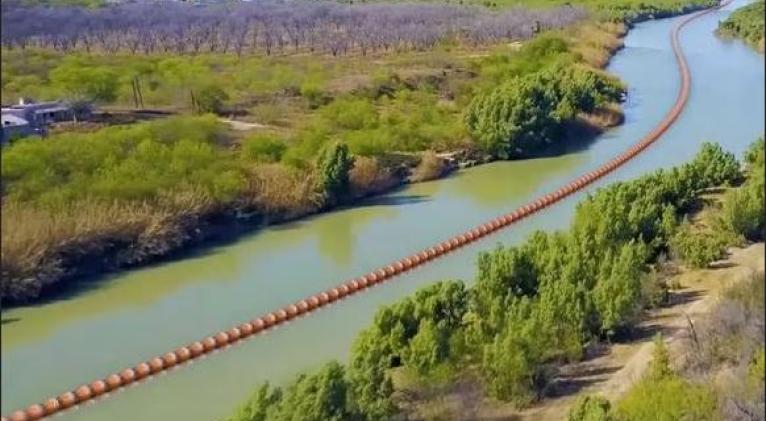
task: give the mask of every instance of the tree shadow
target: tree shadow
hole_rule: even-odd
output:
[[[552,381],[547,390],[545,396],[549,398],[558,398],[575,394],[585,388],[608,380],[610,375],[620,370],[621,366],[607,366],[605,367],[578,367],[573,373],[558,377]]]
[[[20,321],[21,319],[17,317],[13,317],[15,318],[8,318],[0,320],[0,325],[4,325],[14,323]]]

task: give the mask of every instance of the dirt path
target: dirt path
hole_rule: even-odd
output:
[[[499,407],[481,412],[480,419],[531,420],[565,420],[571,406],[578,396],[585,394],[598,394],[610,400],[618,399],[639,379],[651,360],[653,348],[652,338],[659,331],[668,341],[671,354],[675,359],[679,357],[682,339],[687,335],[688,319],[694,321],[711,309],[726,287],[747,278],[755,272],[764,270],[764,243],[757,243],[744,248],[731,249],[728,259],[716,262],[711,269],[685,271],[674,277],[683,288],[673,294],[674,304],[651,313],[639,326],[638,339],[628,343],[615,344],[596,350],[593,358],[565,367],[555,389],[559,397],[548,398],[540,405],[512,415],[508,408]]]

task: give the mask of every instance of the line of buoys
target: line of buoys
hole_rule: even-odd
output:
[[[703,15],[724,6],[733,0],[728,0],[715,7],[698,12],[679,22],[671,32],[671,43],[678,64],[681,77],[681,86],[675,104],[659,124],[635,145],[598,168],[568,183],[554,192],[543,196],[515,210],[433,246],[404,258],[357,278],[351,280],[250,321],[212,335],[121,371],[46,400],[41,404],[34,404],[23,410],[16,411],[7,417],[2,417],[0,421],[32,421],[54,414],[121,388],[234,343],[345,298],[428,262],[495,232],[539,211],[576,192],[613,171],[636,156],[657,140],[677,119],[688,99],[691,79],[686,61],[680,48],[678,37],[680,31],[686,24]]]

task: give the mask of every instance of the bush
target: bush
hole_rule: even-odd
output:
[[[572,119],[580,112],[588,112],[593,110],[595,106],[619,100],[623,89],[619,83],[609,76],[587,69],[572,65],[557,65],[547,69],[513,79],[503,84],[487,94],[477,95],[466,110],[465,123],[469,131],[483,148],[497,157],[505,159],[520,156],[541,150],[548,145],[561,140],[562,124]]]
[[[321,191],[325,194],[327,203],[334,204],[339,200],[346,197],[349,192],[349,172],[353,166],[354,159],[350,154],[346,145],[341,143],[335,143],[325,147],[321,153],[317,161],[317,167]]]
[[[280,139],[266,135],[257,135],[243,140],[241,147],[241,154],[244,159],[250,161],[271,163],[280,161],[287,148],[285,142]]]
[[[221,113],[224,102],[229,99],[228,95],[221,87],[214,85],[207,85],[196,92],[194,99],[197,108],[196,111],[200,113]]]
[[[609,401],[601,397],[587,395],[579,398],[572,409],[571,409],[568,417],[568,421],[615,421],[611,413],[611,406]]]
[[[678,257],[686,264],[695,268],[704,268],[714,261],[724,257],[726,253],[726,249],[729,244],[728,239],[723,235],[724,233],[692,228],[690,224],[684,223],[676,233],[671,240],[670,245],[672,253]]]
[[[420,161],[409,179],[413,182],[420,182],[440,178],[446,170],[446,164],[444,160],[440,158],[434,153],[431,151],[426,151],[421,156]]]

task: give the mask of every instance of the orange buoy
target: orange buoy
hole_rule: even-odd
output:
[[[25,411],[18,410],[11,414],[10,419],[12,421],[27,421],[27,415]]]
[[[76,397],[78,402],[82,402],[91,398],[92,396],[92,392],[89,386],[87,385],[82,385],[76,389],[75,394]]]
[[[60,407],[64,409],[68,408],[74,405],[77,401],[77,399],[74,393],[70,392],[66,392],[61,395],[58,398],[59,404],[60,402]]]
[[[386,277],[392,277],[399,273],[400,271],[394,264],[390,264],[385,267]]]
[[[153,357],[155,358],[150,359],[148,363],[150,367],[152,374],[158,373],[160,370],[161,372],[164,367],[164,363],[162,359],[158,357]]]
[[[287,311],[286,313],[285,309],[280,309],[276,311],[277,316],[277,320],[280,322],[281,322],[287,319]]]
[[[204,339],[203,338],[202,344],[204,349],[204,353],[207,353],[215,349],[216,345],[216,342],[215,338],[209,336]]]
[[[324,305],[328,303],[329,301],[329,297],[327,293],[323,292],[319,294],[319,299],[320,305]]]
[[[344,297],[349,294],[350,290],[346,283],[342,283],[339,287],[331,289],[329,293],[330,295],[330,299],[335,300],[336,298],[332,298],[333,294],[337,293],[338,297],[337,298],[341,298]]]
[[[191,357],[191,353],[190,351],[187,347],[183,346],[174,351],[176,352],[175,353],[178,363],[182,363],[190,359]],[[247,324],[249,327],[249,323],[244,323]]]
[[[420,258],[420,263],[428,261],[430,257],[428,252],[427,250],[423,250],[418,255]]]
[[[122,380],[119,375],[115,374],[110,374],[106,379],[106,383],[110,391],[119,388],[122,384]],[[50,402],[53,399],[49,399]],[[46,409],[47,407],[47,401],[46,403]]]
[[[267,328],[268,327],[273,326],[278,321],[277,318],[276,313],[275,315],[273,311],[272,313],[267,314],[264,320],[265,320]]]
[[[222,347],[228,344],[230,340],[229,335],[225,332],[218,332],[215,336],[215,341],[216,347]],[[281,313],[284,310],[280,310]]]
[[[191,353],[192,358],[195,358],[203,353],[204,353],[204,346],[200,341],[196,341],[189,345],[189,349]]]
[[[308,302],[311,310],[319,306],[319,301],[318,297],[314,296],[310,296],[312,297],[309,297]]]
[[[41,418],[45,415],[45,411],[41,404],[33,404],[28,407],[25,411],[28,420],[32,421],[37,420]]]
[[[45,411],[46,415],[51,415],[59,411],[59,410],[61,406],[59,400],[56,398],[50,398],[45,401],[44,406]]]
[[[298,309],[296,305],[295,304],[291,304],[287,306],[287,313],[289,318],[291,318],[295,317],[298,313]],[[229,333],[231,337],[232,336],[230,331]],[[238,337],[240,335],[237,335],[237,339]]]
[[[346,284],[350,292],[351,293],[356,292],[356,291],[358,288],[358,283],[355,281],[351,281],[347,283]]]
[[[175,366],[178,362],[178,358],[175,353],[176,352],[167,352],[162,358],[162,360],[164,368],[167,368]]]
[[[403,272],[405,269],[405,267],[402,261],[398,261],[393,264],[399,273]]]
[[[302,300],[300,301],[299,301],[297,306],[300,314],[302,314],[308,311],[309,310],[309,306],[306,300]],[[244,336],[244,331],[243,334]]]
[[[135,374],[134,370],[130,368],[125,368],[127,369],[122,370],[120,374],[122,381],[123,386],[132,383],[135,379]],[[63,406],[64,402],[60,399],[65,395],[61,395],[59,399]]]
[[[462,235],[466,236],[465,237],[467,242],[470,242],[474,240],[474,233],[473,235],[472,231],[468,231]]]
[[[379,281],[380,280],[385,279],[387,276],[385,269],[381,268],[379,268],[374,272],[377,276]]]
[[[94,397],[102,394],[106,392],[107,391],[107,387],[106,383],[102,380],[94,380],[90,385],[90,387]]]
[[[414,254],[411,258],[413,264],[412,267],[420,265],[421,261],[421,259],[419,255],[418,254]]]
[[[137,365],[134,370],[136,380],[137,379],[141,379],[150,375],[152,371],[149,364],[145,362],[142,362]]]
[[[460,244],[459,240],[455,237],[454,237],[449,240],[451,247],[451,249],[459,248]]]

